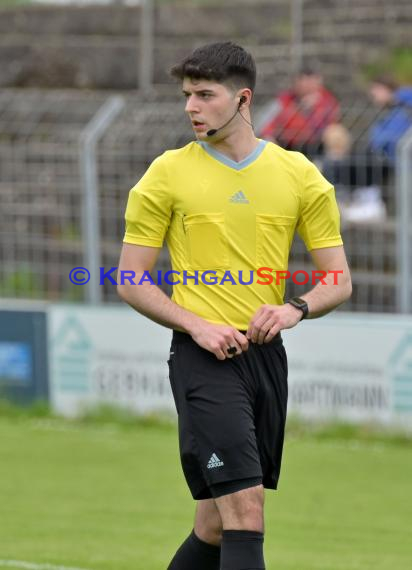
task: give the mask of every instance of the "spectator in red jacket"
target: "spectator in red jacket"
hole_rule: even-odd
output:
[[[321,74],[311,69],[305,68],[295,78],[293,88],[280,93],[271,114],[266,120],[260,132],[261,137],[275,142],[287,149],[298,150],[314,155],[318,154],[321,148],[321,140],[324,129],[329,125],[339,121],[340,108],[337,100],[323,85],[323,80]]]

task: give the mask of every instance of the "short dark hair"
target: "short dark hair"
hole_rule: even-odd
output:
[[[319,60],[312,58],[305,58],[301,64],[295,75],[296,77],[307,76],[322,76],[321,66]]]
[[[174,66],[171,70],[171,75],[176,78],[183,80],[185,77],[198,80],[202,79],[214,81],[221,83],[231,83],[236,87],[249,87],[253,92],[256,82],[256,66],[253,57],[242,47],[232,42],[228,41],[204,45],[194,50],[192,54],[185,58],[181,63]]]
[[[371,83],[373,84],[377,84],[385,86],[387,88],[392,91],[396,91],[399,87],[399,85],[396,80],[391,74],[387,73],[388,74],[377,75],[373,77],[372,76]]]
[[[317,70],[317,68],[312,65],[310,66],[308,65],[301,68],[296,75],[297,77],[308,76],[321,76],[321,72]]]

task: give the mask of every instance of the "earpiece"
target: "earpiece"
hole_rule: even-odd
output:
[[[241,96],[239,102],[238,107],[235,113],[225,124],[220,127],[216,129],[211,129],[205,133],[208,136],[212,136],[225,127],[233,120],[238,113],[239,113],[243,120],[253,128],[253,125],[243,117],[242,113],[240,113],[240,109],[241,105],[247,101],[247,97],[245,96]]]

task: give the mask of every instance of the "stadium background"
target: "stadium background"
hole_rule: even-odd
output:
[[[43,569],[83,568],[87,570],[164,569],[175,545],[185,536],[192,506],[178,467],[175,426],[166,417],[136,419],[128,412],[106,407],[84,413],[75,421],[62,418],[57,412],[79,412],[77,400],[58,405],[52,397],[54,376],[64,357],[64,370],[59,377],[60,387],[84,373],[88,341],[81,315],[91,324],[93,310],[108,327],[116,327],[109,311],[123,311],[113,287],[92,280],[88,286],[74,286],[68,274],[74,266],[88,267],[94,275],[99,266],[116,267],[123,233],[123,215],[128,192],[156,156],[167,148],[179,147],[193,138],[185,117],[179,87],[167,77],[169,67],[196,46],[209,41],[227,39],[238,41],[252,52],[259,66],[254,119],[258,125],[269,102],[305,63],[316,61],[327,85],[342,102],[342,121],[351,132],[357,157],[364,157],[369,126],[378,114],[366,96],[367,79],[375,72],[392,71],[401,82],[412,84],[412,6],[409,1],[327,0],[208,2],[112,2],[78,5],[4,0],[0,5],[0,390],[0,468],[1,478],[0,567]],[[411,568],[412,551],[407,538],[412,514],[408,474],[411,468],[410,439],[398,425],[396,434],[372,425],[367,415],[362,424],[325,426],[291,419],[281,491],[268,505],[268,567],[304,570]],[[411,320],[412,306],[411,202],[412,152],[405,144],[398,154],[396,173],[383,187],[389,218],[380,224],[348,224],[342,230],[353,278],[354,297],[338,311],[354,331],[374,330],[378,336],[364,334],[368,360],[385,351],[385,340],[403,332],[390,358],[394,366],[402,359],[399,385],[409,419],[412,407]],[[134,366],[145,371],[139,382],[148,389],[152,380],[144,340],[150,326],[136,318],[142,361]],[[66,318],[77,334],[68,354],[56,354],[55,346]],[[297,239],[293,246],[290,269],[311,269],[302,243]],[[130,404],[130,391],[120,397],[110,387],[93,401]],[[350,333],[341,340],[345,360],[353,349]],[[170,263],[165,250],[158,266],[163,269]],[[327,325],[320,334],[321,346],[329,336]],[[290,288],[289,294],[302,292],[302,288]],[[47,402],[21,408],[40,399]]]

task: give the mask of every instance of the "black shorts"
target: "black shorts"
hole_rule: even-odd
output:
[[[188,334],[174,331],[169,362],[169,375],[178,416],[180,455],[183,471],[193,498],[199,500],[216,496],[211,491],[214,485],[232,481],[257,480],[270,489],[276,489],[280,473],[287,405],[287,357],[280,334],[267,344],[260,345],[250,343],[248,351],[232,358],[220,361],[210,352],[198,346]]]

